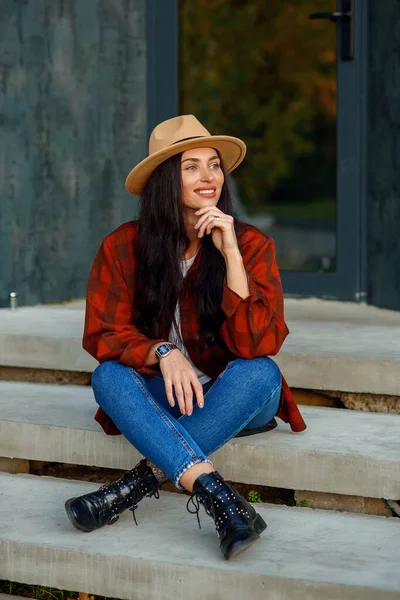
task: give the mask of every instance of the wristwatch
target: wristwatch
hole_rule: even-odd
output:
[[[162,357],[163,358],[169,355],[173,349],[179,349],[175,344],[168,342],[167,342],[160,344],[155,350],[155,355],[159,362],[160,361]]]

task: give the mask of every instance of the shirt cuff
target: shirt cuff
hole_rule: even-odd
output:
[[[231,317],[242,303],[254,302],[260,300],[264,302],[268,300],[266,297],[257,287],[247,274],[248,285],[250,293],[247,297],[243,298],[240,296],[227,285],[227,281],[225,276],[221,307],[228,318]]]

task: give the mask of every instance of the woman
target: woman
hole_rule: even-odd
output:
[[[199,502],[214,520],[224,557],[228,559],[249,547],[266,527],[262,517],[215,470],[208,456],[235,436],[268,430],[275,414],[289,423],[294,431],[302,431],[305,425],[287,385],[274,361],[268,357],[278,352],[288,332],[283,316],[283,295],[272,240],[253,227],[235,220],[226,175],[243,161],[246,148],[241,140],[228,136],[212,136],[191,114],[164,121],[153,130],[149,145],[149,156],[136,166],[126,178],[127,191],[142,197],[139,220],[124,224],[105,238],[97,255],[89,278],[83,347],[100,362],[92,377],[92,386],[99,409],[95,417],[108,435],[122,433],[145,458],[115,483],[103,486],[98,491],[66,501],[67,513],[73,525],[84,532],[115,522],[126,507],[135,511],[138,502],[146,496],[158,495],[159,484],[170,478],[178,489],[189,491],[198,518]]]

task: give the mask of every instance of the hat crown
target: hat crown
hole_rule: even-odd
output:
[[[211,135],[205,127],[198,121],[194,115],[182,115],[165,121],[155,127],[151,134],[149,142],[149,155],[157,152],[180,141],[192,138],[201,137],[211,137]]]

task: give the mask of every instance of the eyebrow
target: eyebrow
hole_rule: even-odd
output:
[[[188,159],[184,159],[181,164],[182,164],[187,161],[200,162],[201,162],[200,159],[194,158],[186,158]],[[216,156],[213,156],[208,159],[209,161],[217,159],[219,160],[219,156],[215,155]]]

